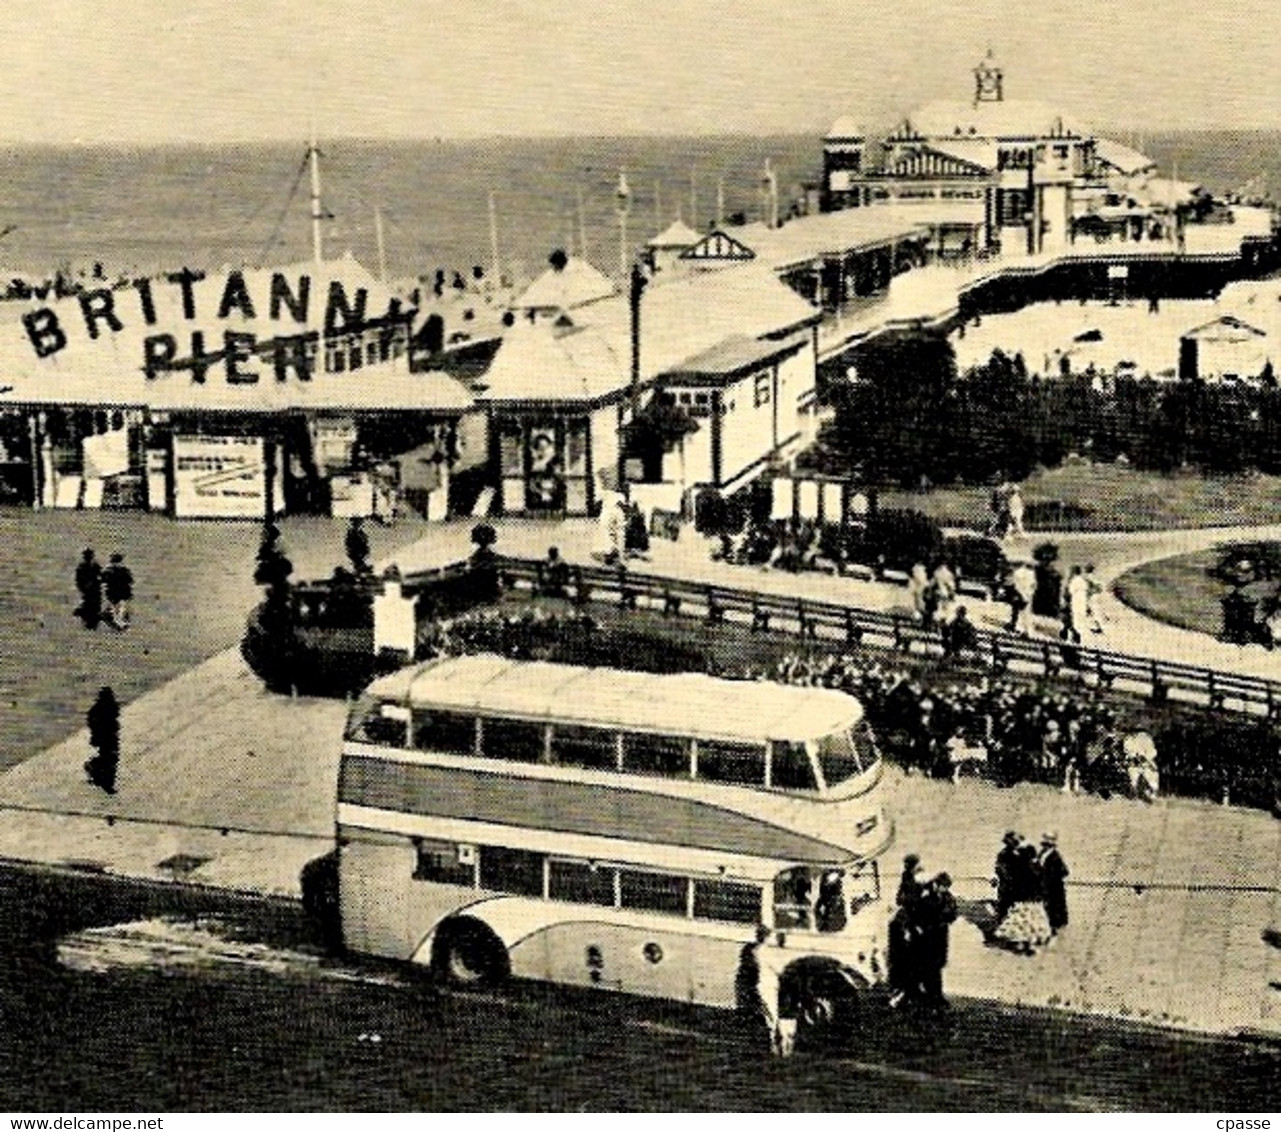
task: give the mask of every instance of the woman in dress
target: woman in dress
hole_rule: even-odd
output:
[[[1030,956],[1051,941],[1052,933],[1043,898],[1036,847],[1024,842],[1015,853],[1009,865],[1007,882],[1011,906],[992,933],[993,942]]]

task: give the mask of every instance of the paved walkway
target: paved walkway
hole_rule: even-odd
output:
[[[944,783],[889,771],[886,792],[899,829],[895,855],[886,862],[887,884],[892,884],[899,852],[918,851],[928,867],[952,872],[966,919],[956,929],[948,983],[953,994],[1128,1018],[1216,1033],[1257,1032],[1281,1038],[1281,951],[1266,942],[1281,928],[1281,823],[1259,812],[1168,798],[1148,806],[1126,800],[1070,796],[1029,784],[1004,791],[984,782]],[[90,751],[83,731],[0,776],[0,855],[11,859],[298,898],[300,870],[331,847],[335,784],[345,703],[269,696],[231,650],[128,705],[123,714],[119,791],[110,798],[88,785],[81,767]],[[1054,947],[1032,959],[984,947],[974,921],[983,917],[992,861],[1006,828],[1035,836],[1053,827],[1070,866],[1071,925]],[[650,568],[696,578],[888,608],[903,602],[898,587],[817,576],[797,577],[711,563],[698,544],[656,544]],[[516,524],[503,530],[499,548],[508,553],[541,556],[552,541],[573,561],[589,554],[595,529],[585,524]],[[441,527],[397,557],[406,568],[455,559],[468,549],[466,524]],[[1108,570],[1152,549],[1119,539]],[[1181,533],[1184,546],[1208,535]],[[1070,538],[1058,539],[1070,559]]]

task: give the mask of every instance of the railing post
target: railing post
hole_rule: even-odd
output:
[[[709,586],[706,590],[707,622],[711,624],[723,623],[725,617],[725,610],[718,600],[714,588]]]
[[[1151,691],[1150,698],[1153,703],[1160,703],[1167,701],[1169,697],[1169,687],[1161,678],[1158,662],[1154,659],[1150,664],[1150,671]]]
[[[814,639],[817,635],[817,627],[815,619],[807,610],[805,604],[803,602],[798,603],[797,612],[799,631],[800,637]]]
[[[664,592],[664,602],[663,611],[665,615],[675,615],[679,613],[681,606],[681,598],[673,594],[669,585]]]

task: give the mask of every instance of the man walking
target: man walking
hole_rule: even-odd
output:
[[[92,548],[86,548],[75,570],[75,584],[80,597],[80,603],[75,612],[81,619],[86,629],[95,629],[102,618],[102,569],[96,558]]]
[[[1057,833],[1047,832],[1042,836],[1041,849],[1037,861],[1038,869],[1041,880],[1042,896],[1051,932],[1056,935],[1068,925],[1069,919],[1066,895],[1066,879],[1070,872],[1057,847]]]
[[[134,579],[132,573],[124,563],[124,556],[118,552],[111,555],[109,564],[102,572],[102,580],[103,590],[106,601],[106,616],[117,630],[124,631],[130,627],[130,603],[132,599]]]
[[[90,743],[96,752],[84,765],[89,781],[109,794],[114,794],[120,750],[120,709],[111,687],[103,687],[93,705],[89,708],[86,719]]]

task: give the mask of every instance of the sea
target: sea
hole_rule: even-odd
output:
[[[818,135],[742,136],[603,137],[377,141],[341,139],[320,143],[325,256],[350,252],[373,270],[379,269],[379,219],[387,276],[394,279],[432,278],[438,270],[468,274],[478,265],[492,278],[491,197],[500,272],[516,282],[536,276],[557,247],[581,255],[611,274],[620,266],[619,174],[627,184],[627,250],[633,251],[677,217],[704,229],[717,214],[719,191],[726,216],[763,217],[767,161],[786,205],[819,176],[823,143]],[[47,276],[58,270],[91,273],[97,264],[110,278],[178,269],[285,265],[312,256],[307,146],[288,143],[141,146],[29,146],[0,148],[0,273]],[[1210,131],[1142,134],[1132,131],[1107,135],[1144,149],[1163,171],[1222,192],[1281,195],[1281,131]]]

